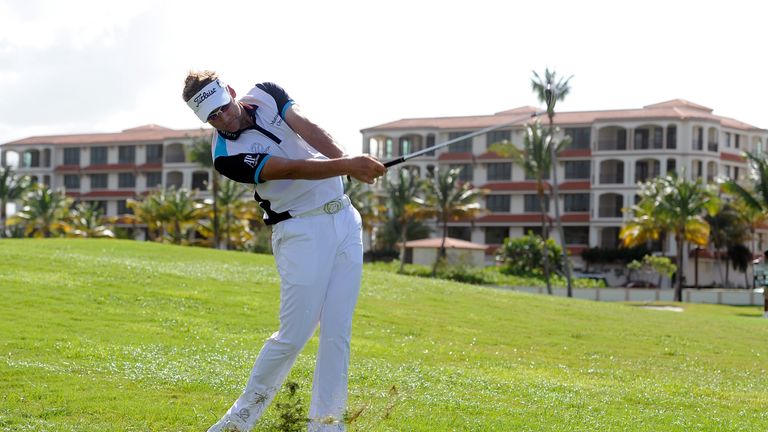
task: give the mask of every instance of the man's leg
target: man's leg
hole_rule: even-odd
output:
[[[310,431],[344,431],[343,417],[346,406],[352,318],[360,287],[362,271],[362,235],[359,225],[359,214],[353,209],[344,217],[339,217],[337,221],[347,231],[337,253],[320,318],[320,339],[313,385],[312,401],[310,407]]]
[[[317,327],[325,294],[325,290],[331,275],[334,255],[326,250],[331,240],[327,234],[333,232],[325,227],[314,226],[305,220],[298,219],[280,222],[287,225],[277,232],[273,246],[279,273],[281,277],[280,328],[265,343],[256,360],[244,391],[220,422],[210,429],[215,432],[218,424],[234,423],[241,431],[249,431],[261,416],[278,391],[300,352]]]

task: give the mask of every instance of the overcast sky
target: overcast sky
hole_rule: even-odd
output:
[[[530,88],[531,71],[548,67],[563,75],[572,75],[572,94],[556,108],[565,111],[635,108],[680,97],[713,108],[715,113],[768,129],[768,86],[763,82],[768,71],[768,6],[759,1],[561,1],[519,2],[499,0],[443,1],[396,0],[374,1],[301,0],[283,1],[160,1],[0,0],[0,143],[35,135],[112,132],[150,123],[182,130],[202,126],[180,97],[184,77],[189,69],[214,69],[242,95],[258,82],[273,81],[283,86],[308,115],[354,153],[361,151],[360,129],[403,118],[446,116],[481,115],[538,103]]]

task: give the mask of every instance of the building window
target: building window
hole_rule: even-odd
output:
[[[511,142],[511,131],[507,130],[499,130],[486,133],[486,140],[487,148],[490,148],[494,144],[505,142]]]
[[[565,243],[572,245],[587,245],[589,242],[589,227],[584,226],[582,227],[563,227]]]
[[[118,200],[117,203],[117,214],[120,215],[129,214],[133,214],[133,210],[129,207],[127,205],[127,200]]]
[[[509,237],[508,233],[509,231],[507,227],[485,227],[485,244],[502,244],[507,237]]]
[[[66,165],[80,165],[80,148],[65,148],[63,154],[63,159],[64,157],[63,164]]]
[[[467,241],[471,241],[471,227],[447,227],[447,236],[453,238]]]
[[[666,171],[668,175],[676,172],[676,160],[674,159],[667,159]]]
[[[107,154],[108,148],[103,146],[101,147],[92,147],[90,150],[90,165],[103,164],[107,164]]]
[[[535,194],[525,194],[524,197],[524,212],[529,213],[540,213],[541,211],[540,205],[539,196]],[[544,211],[549,213],[549,196],[547,195],[544,202]]]
[[[472,152],[472,138],[468,138],[449,145],[447,150],[450,152]],[[449,141],[458,138],[467,134],[472,133],[469,131],[465,131],[461,132],[449,132]]]
[[[725,132],[725,147],[730,148],[731,146],[731,133],[729,132]]]
[[[570,136],[572,140],[567,149],[590,149],[590,140],[591,128],[587,127],[582,128],[565,128],[565,135]]]
[[[134,173],[127,172],[129,173],[118,173],[118,188],[135,188],[135,177]]]
[[[582,161],[564,161],[565,177],[566,180],[589,179],[591,174],[591,161],[587,160]]]
[[[152,144],[146,146],[146,164],[155,164],[162,163],[163,155],[163,149],[162,144]]]
[[[737,149],[741,148],[740,147],[740,141],[741,135],[739,134],[734,134],[735,139],[734,143],[734,147]]]
[[[634,133],[634,148],[638,150],[644,150],[649,148],[649,133],[648,129],[636,129]]]
[[[435,146],[435,135],[433,134],[429,134],[427,135],[426,144],[426,148],[430,148],[434,146]],[[435,154],[435,150],[425,153],[425,156],[434,156]]]
[[[90,177],[90,185],[91,189],[106,189],[108,186],[108,174],[92,174],[88,177]]]
[[[662,149],[663,147],[663,130],[660,128],[654,128],[653,131],[653,148],[656,149]]]
[[[135,164],[135,146],[119,146],[118,149],[118,162],[121,164]]]
[[[160,187],[162,184],[162,172],[147,172],[146,175],[146,187],[151,188]]]
[[[106,214],[107,210],[107,201],[101,200],[97,200],[93,201],[85,201],[94,208],[94,210],[99,212],[104,215]]]
[[[473,168],[471,164],[451,164],[448,169],[452,169],[456,168],[460,169],[459,173],[459,177],[458,177],[460,181],[469,182],[473,181]]]
[[[208,172],[203,171],[193,172],[192,179],[192,189],[196,189],[202,191],[206,191],[208,188]]]
[[[511,199],[510,195],[488,195],[486,198],[486,206],[488,210],[493,212],[510,213],[510,207]]]
[[[487,166],[487,177],[488,181],[506,181],[511,180],[512,176],[512,163],[488,163]]]
[[[580,194],[564,194],[564,212],[589,212],[590,194],[586,193],[582,193]]]
[[[676,126],[674,125],[670,125],[667,129],[667,149],[676,149]]]
[[[65,174],[64,177],[64,184],[65,188],[70,189],[80,189],[80,176],[75,174]]]

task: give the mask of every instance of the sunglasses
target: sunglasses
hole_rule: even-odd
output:
[[[226,112],[229,108],[231,104],[231,102],[222,106],[211,112],[207,118],[208,123],[209,122],[215,120],[221,113]]]

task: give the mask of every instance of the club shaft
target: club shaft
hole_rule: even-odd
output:
[[[428,148],[417,151],[404,155],[392,160],[385,162],[384,166],[388,168],[404,162],[412,158],[417,157],[458,142],[501,128],[511,126],[525,119],[537,117],[546,113],[546,111],[539,111],[516,118],[508,122],[501,124],[492,126],[473,132],[461,136],[441,143]]]

